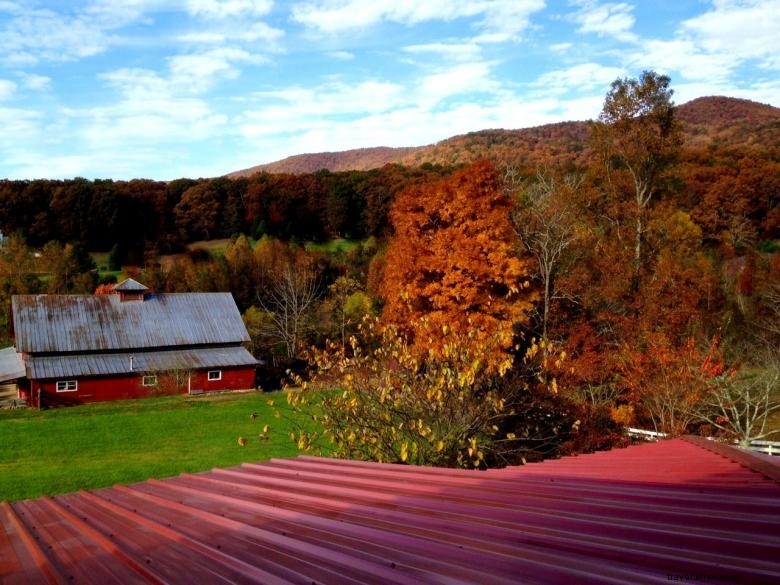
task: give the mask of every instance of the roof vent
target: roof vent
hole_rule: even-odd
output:
[[[135,301],[143,301],[147,293],[151,291],[144,285],[131,278],[127,278],[113,287],[114,292],[118,293],[120,298],[120,302]]]

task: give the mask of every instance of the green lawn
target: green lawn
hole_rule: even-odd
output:
[[[323,253],[334,254],[341,251],[348,252],[362,244],[363,240],[334,239],[329,241],[316,243],[314,242],[307,242],[305,245],[306,250]]]
[[[282,393],[252,393],[197,397],[180,396],[115,402],[41,411],[33,410],[0,411],[0,500],[15,500],[139,481],[253,461],[297,455],[297,448],[288,436],[295,420]],[[264,424],[270,425],[269,440],[259,440]],[[242,447],[237,444],[239,435],[247,439],[247,445]],[[258,415],[254,421],[249,418],[254,411]],[[281,416],[277,419],[273,412],[278,409]]]

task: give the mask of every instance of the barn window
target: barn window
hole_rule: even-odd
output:
[[[146,387],[152,386],[156,386],[157,384],[157,376],[155,375],[145,375],[142,379],[142,385]]]
[[[56,392],[70,392],[78,390],[78,380],[68,380],[66,381],[56,381]]]
[[[221,380],[222,376],[222,371],[220,370],[211,370],[213,371],[208,371],[208,380],[211,381],[216,381]]]

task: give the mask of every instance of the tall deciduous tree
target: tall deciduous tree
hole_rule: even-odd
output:
[[[199,238],[209,239],[215,236],[219,227],[219,218],[222,206],[215,192],[209,183],[204,182],[187,189],[174,209],[174,214],[176,225],[185,235],[188,239],[193,240]]]
[[[224,257],[227,268],[230,289],[240,309],[244,310],[250,306],[256,297],[256,273],[252,247],[247,238],[242,235],[226,247]]]
[[[514,324],[528,321],[528,314],[537,295],[529,286],[530,261],[517,256],[518,243],[510,219],[511,203],[501,190],[495,169],[490,163],[484,162],[465,168],[449,177],[423,186],[412,187],[399,195],[391,210],[391,219],[396,232],[387,251],[382,290],[386,303],[382,317],[384,321],[411,329],[414,349],[422,354],[442,349],[445,342],[443,332],[451,328],[462,333],[470,330],[477,339],[488,340],[485,359],[496,367],[507,363],[506,351],[513,342]],[[426,322],[425,331],[415,331],[419,322]]]
[[[578,189],[582,181],[581,176],[571,174],[560,176],[540,171],[534,183],[520,187],[512,217],[516,231],[519,236],[523,246],[536,260],[543,293],[542,322],[542,336],[546,338],[551,304],[554,297],[554,279],[569,249],[577,238],[577,223],[573,203]]]
[[[10,314],[10,304],[11,296],[15,294],[24,294],[37,292],[40,287],[40,280],[33,274],[35,261],[32,251],[26,244],[22,236],[18,235],[11,236],[0,239],[0,347],[4,347],[11,342],[8,332],[8,318]]]
[[[624,169],[628,173],[634,201],[635,225],[633,288],[638,289],[643,257],[643,249],[646,211],[651,201],[658,191],[664,177],[676,159],[681,145],[681,133],[680,126],[675,117],[675,108],[672,98],[673,90],[669,89],[670,77],[646,70],[638,79],[617,79],[611,85],[598,120],[592,127],[592,136],[596,150],[610,168]]]

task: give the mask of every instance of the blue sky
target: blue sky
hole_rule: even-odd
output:
[[[121,0],[66,1],[0,0],[0,178],[74,177],[126,179],[213,176],[295,154],[373,146],[409,146],[427,144],[464,132],[490,128],[518,128],[597,115],[611,80],[651,69],[670,75],[678,104],[703,95],[727,95],[780,105],[780,0],[695,0],[615,2],[592,0]]]

